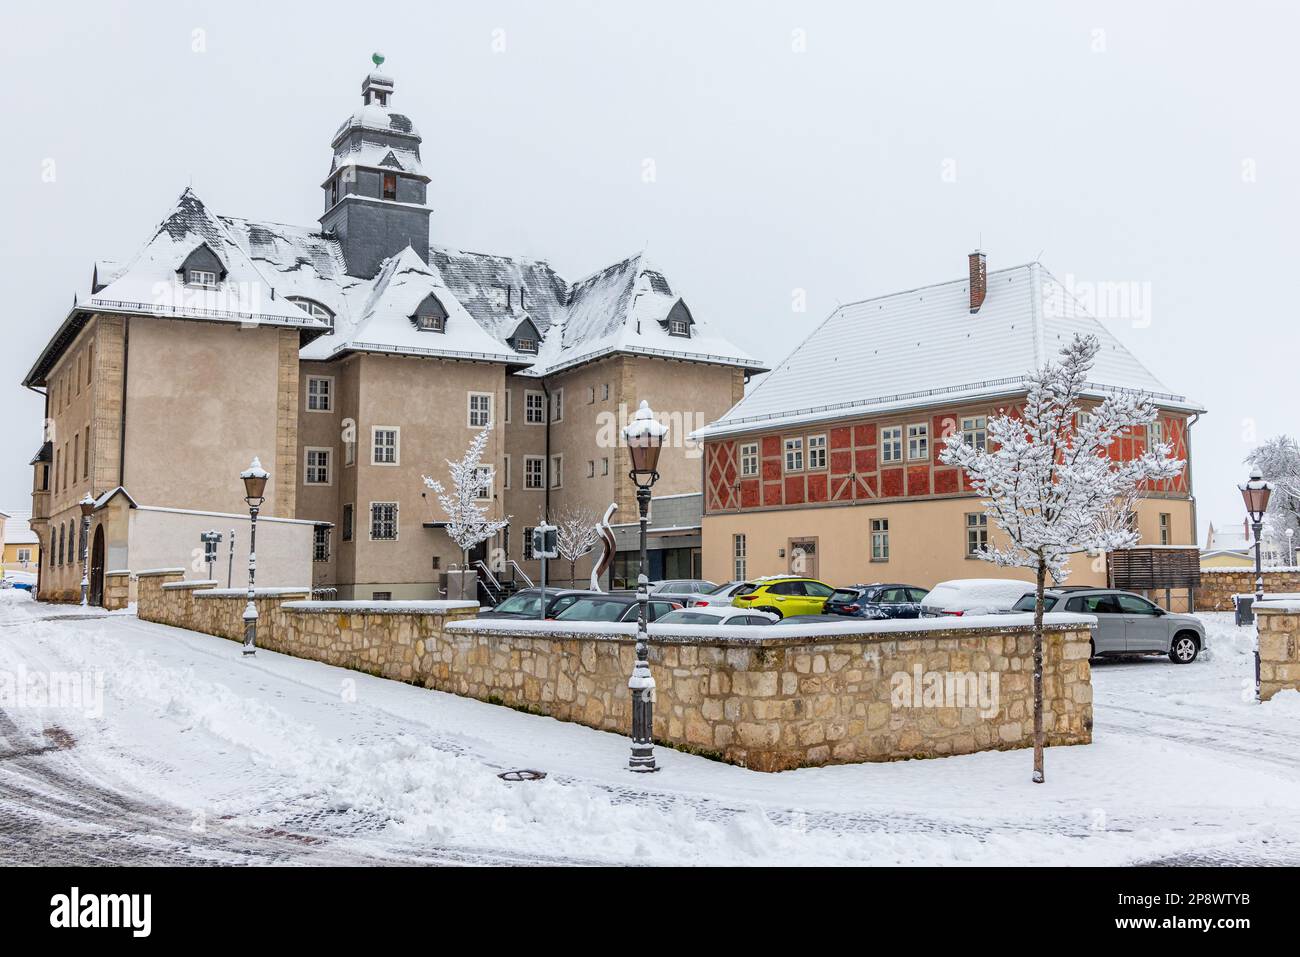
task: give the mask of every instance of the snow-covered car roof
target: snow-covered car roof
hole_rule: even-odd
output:
[[[925,606],[957,611],[981,608],[1008,609],[1028,591],[1034,591],[1035,585],[1031,582],[1008,579],[959,579],[939,583],[926,596],[921,603]]]
[[[728,605],[713,605],[693,607],[680,609],[661,617],[658,621],[662,622],[671,615],[683,614],[690,615],[700,615],[716,618],[720,622],[728,618],[741,615],[745,616],[760,615],[774,622],[780,620],[777,616],[770,613]]]

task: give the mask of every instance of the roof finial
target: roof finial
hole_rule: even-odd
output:
[[[386,58],[378,52],[372,53],[371,59],[377,69],[381,67]]]

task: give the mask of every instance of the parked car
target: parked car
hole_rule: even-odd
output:
[[[826,603],[825,610],[828,614],[874,619],[909,619],[921,617],[921,602],[927,593],[926,589],[908,585],[875,583],[868,585],[858,585],[836,589]]]
[[[846,616],[835,614],[823,614],[794,615],[781,620],[781,624],[812,624],[816,623],[837,624],[847,624]]]
[[[486,619],[541,619],[541,588],[524,588],[494,607],[480,612],[479,617]],[[545,618],[552,618],[578,598],[599,593],[581,589],[548,589],[546,591],[547,610]]]
[[[650,583],[650,593],[654,596],[682,602],[683,605],[689,605],[688,597],[700,593],[710,591],[717,586],[711,581],[699,579],[679,580],[663,580]]]
[[[619,594],[601,593],[589,593],[579,596],[553,618],[558,621],[621,622],[636,621],[638,613],[636,594],[623,592]],[[661,616],[683,607],[681,603],[652,597],[648,603],[648,621],[655,621]]]
[[[779,620],[776,616],[769,613],[750,609],[742,609],[724,605],[685,608],[673,611],[657,619],[656,624],[721,625],[737,625],[746,626],[769,625]]]
[[[1060,611],[1094,615],[1098,623],[1093,629],[1093,656],[1133,655],[1158,653],[1168,655],[1173,662],[1183,664],[1194,661],[1205,644],[1204,626],[1195,616],[1171,613],[1141,596],[1127,592],[1100,588],[1076,588],[1047,590],[1044,595],[1044,611]],[[1034,612],[1036,597],[1032,591],[1020,599],[1013,609],[1018,612]]]
[[[724,606],[730,605],[734,596],[749,583],[744,580],[736,580],[716,586],[712,589],[678,596],[684,598],[687,607],[698,607],[719,605]]]
[[[920,617],[930,617],[976,615],[1010,611],[1026,592],[1035,590],[1033,583],[1004,579],[961,579],[939,583],[922,600]]]
[[[832,587],[818,580],[796,576],[773,576],[765,578],[753,580],[737,591],[731,602],[734,606],[748,609],[755,608],[775,614],[783,618],[790,615],[819,614],[823,612],[826,601],[834,591]]]

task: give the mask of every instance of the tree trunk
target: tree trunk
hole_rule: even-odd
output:
[[[1034,760],[1033,783],[1044,783],[1043,674],[1043,633],[1044,595],[1046,575],[1046,563],[1040,555],[1036,573],[1036,596],[1033,638],[1033,654],[1034,668],[1033,672],[1034,716]]]

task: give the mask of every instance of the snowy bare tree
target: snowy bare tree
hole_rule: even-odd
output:
[[[1004,414],[988,418],[986,446],[967,444],[961,433],[951,435],[939,457],[944,463],[964,468],[989,517],[1001,531],[1006,543],[987,548],[979,557],[1000,566],[1032,568],[1037,576],[1034,621],[1034,782],[1043,783],[1043,597],[1048,575],[1058,584],[1068,576],[1068,556],[1085,551],[1110,551],[1135,545],[1139,537],[1132,524],[1133,507],[1147,482],[1171,479],[1182,472],[1183,462],[1172,458],[1170,445],[1158,443],[1130,460],[1114,460],[1109,453],[1114,442],[1130,430],[1149,424],[1158,412],[1148,397],[1132,393],[1112,393],[1085,409],[1082,404],[1090,370],[1099,348],[1097,337],[1077,335],[1061,352],[1061,361],[1048,364],[1030,376],[1027,399],[1020,415]]]
[[[491,429],[490,425],[477,434],[463,457],[456,461],[447,460],[452,486],[449,492],[441,482],[428,476],[422,476],[427,487],[436,493],[439,504],[447,519],[446,530],[450,538],[462,551],[462,567],[468,564],[468,553],[470,549],[494,535],[509,524],[509,516],[499,519],[490,519],[487,511],[492,499],[490,493],[495,469],[482,465],[482,458]]]
[[[1281,435],[1266,441],[1247,456],[1246,463],[1259,468],[1265,480],[1273,483],[1274,491],[1270,498],[1266,517],[1265,534],[1283,553],[1288,548],[1286,530],[1291,528],[1295,540],[1300,543],[1300,443],[1288,435]],[[1285,563],[1289,565],[1295,560],[1293,555],[1285,555]]]
[[[571,577],[570,582],[571,587],[576,581],[576,561],[594,549],[599,540],[596,517],[590,510],[580,506],[566,506],[561,512],[556,523],[557,531],[557,546],[561,557],[570,562]]]

